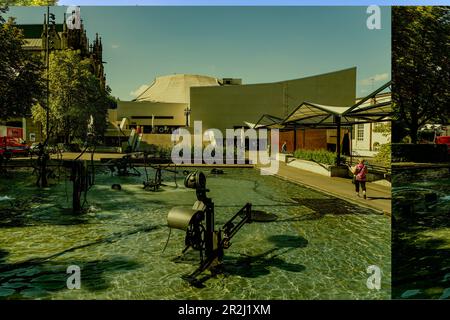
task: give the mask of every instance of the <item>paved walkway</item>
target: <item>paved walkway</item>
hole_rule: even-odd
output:
[[[380,185],[373,183],[367,183],[367,199],[359,198],[355,195],[354,186],[349,179],[333,177],[333,178],[310,172],[286,165],[286,163],[279,161],[279,170],[277,176],[283,179],[309,187],[323,192],[348,201],[358,205],[371,208],[391,216],[391,187]],[[98,161],[102,158],[118,158],[123,156],[123,154],[112,154],[96,153],[94,159]],[[77,157],[79,153],[64,152],[63,159],[73,159]],[[79,158],[82,160],[90,160],[90,153],[85,153]],[[234,167],[252,167],[252,165],[234,165]],[[224,165],[224,167],[233,167],[233,165]],[[221,167],[216,164],[211,167]],[[206,165],[198,165],[203,167]]]
[[[360,198],[356,196],[354,186],[350,179],[334,177],[329,177],[292,167],[283,162],[279,162],[279,170],[277,176],[283,179],[315,189],[361,206],[368,207],[388,215],[391,215],[391,188],[387,186],[379,185],[375,183],[367,183],[367,199]]]

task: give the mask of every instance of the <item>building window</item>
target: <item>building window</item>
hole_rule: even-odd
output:
[[[357,129],[357,140],[359,141],[363,141],[364,139],[364,124],[358,124]]]

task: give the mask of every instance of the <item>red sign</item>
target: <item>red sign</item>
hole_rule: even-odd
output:
[[[24,129],[20,128],[7,127],[7,137],[18,138],[23,138],[23,130]]]

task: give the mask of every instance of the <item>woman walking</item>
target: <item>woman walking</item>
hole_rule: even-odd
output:
[[[355,177],[355,188],[356,194],[359,198],[359,196],[360,185],[362,190],[364,199],[366,199],[366,176],[368,172],[367,165],[366,167],[364,159],[360,158],[362,159],[358,159],[358,163],[354,168],[352,171]]]

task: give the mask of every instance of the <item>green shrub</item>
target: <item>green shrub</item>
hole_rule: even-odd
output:
[[[337,160],[337,158],[336,153],[328,151],[323,149],[317,150],[311,150],[299,149],[294,152],[294,156],[295,158],[304,160],[311,161],[318,163],[330,165],[335,165]],[[341,162],[345,162],[345,157],[341,155]]]
[[[392,166],[391,165],[391,144],[389,143],[385,144],[382,144],[377,154],[375,155],[374,160],[383,164],[383,166],[388,167]]]

